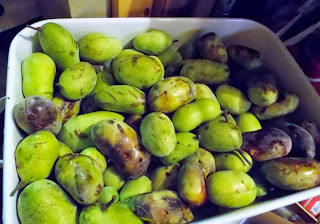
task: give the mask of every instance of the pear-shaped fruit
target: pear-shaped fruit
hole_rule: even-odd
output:
[[[125,223],[132,224],[143,224],[143,221],[138,218],[129,208],[125,203],[113,203],[110,207],[109,205],[97,204],[91,205],[83,209],[80,215],[79,222],[79,224],[107,224],[105,223],[112,224],[121,224]]]
[[[90,157],[95,160],[95,161],[98,165],[100,168],[102,173],[106,170],[107,166],[107,162],[106,159],[102,153],[95,147],[91,147],[84,149],[80,154],[89,156]]]
[[[247,112],[247,113],[242,114],[237,117],[236,119],[237,125],[240,129],[242,133],[249,132],[257,131],[258,130],[262,129],[262,127],[258,119],[251,113]]]
[[[220,117],[202,124],[196,131],[200,138],[200,146],[211,151],[220,152],[228,152],[233,151],[240,148],[242,144],[242,135],[240,129],[233,123],[229,121],[225,117],[221,116]]]
[[[78,41],[80,53],[80,57],[86,61],[93,63],[103,63],[114,58],[115,57],[122,51],[122,45],[121,41],[116,38],[109,36],[106,35],[102,33],[90,33],[80,38]]]
[[[133,196],[138,195],[145,193],[151,192],[152,188],[152,184],[150,179],[149,178],[145,176],[142,176],[138,178],[127,182],[126,183],[123,187],[120,192],[120,200],[122,201],[128,198]]]
[[[50,180],[42,179],[34,182],[27,186],[22,192],[19,197],[17,204],[17,210],[18,214],[21,224],[77,224],[77,206],[70,200],[65,192],[61,189],[59,185]]]
[[[216,167],[217,171],[224,170],[234,170],[243,172],[247,173],[251,168],[253,164],[252,158],[251,157],[247,152],[243,151],[232,151],[234,152],[219,153],[215,153],[214,155]]]
[[[113,187],[109,186],[107,186],[103,188],[101,195],[97,201],[103,204],[106,204],[112,201],[112,203],[118,202],[119,200],[119,194],[117,190]]]
[[[39,96],[43,96],[51,100],[53,96],[53,85],[56,72],[56,67],[54,61],[50,57],[45,54],[36,52],[30,55],[23,61],[21,70],[22,74],[22,90],[25,97],[38,95]]]
[[[77,43],[70,32],[62,26],[56,23],[50,22],[38,28],[34,28],[30,26],[28,28],[37,29],[38,33],[40,44],[44,53],[51,57],[55,62],[57,66],[61,71],[68,67],[80,61],[79,54],[79,49]]]
[[[216,171],[216,167],[215,160],[212,154],[208,151],[202,148],[199,148],[195,153],[187,157],[183,160],[183,164],[188,163],[195,163],[199,165],[202,169],[205,177]]]
[[[58,160],[55,167],[55,176],[59,184],[63,186],[71,195],[78,203],[86,205],[95,202],[100,196],[102,192],[103,186],[103,177],[100,169],[98,165],[91,157],[83,155],[76,153],[65,155]]]
[[[17,172],[21,180],[14,191],[11,194],[11,196],[19,189],[36,180],[43,179],[48,177],[53,167],[56,160],[59,156],[59,144],[57,140],[53,134],[47,131],[39,131],[35,133],[30,135],[24,139],[20,143],[17,148],[15,152],[15,157]]]

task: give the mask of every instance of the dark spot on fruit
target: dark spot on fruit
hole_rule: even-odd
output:
[[[33,114],[30,114],[27,116],[28,120],[35,120],[36,118],[37,117]]]
[[[113,124],[115,123],[115,121],[111,119],[112,120],[108,120],[108,123]]]
[[[73,57],[75,54],[72,50],[71,52],[70,50],[69,55]]]

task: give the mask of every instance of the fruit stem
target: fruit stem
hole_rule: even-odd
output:
[[[223,110],[222,116],[225,118],[225,122],[229,122],[228,117],[227,118],[228,113],[227,110]]]
[[[42,28],[40,27],[33,27],[27,24],[26,27],[27,27],[40,32],[42,31]]]
[[[115,196],[113,196],[111,200],[111,201],[106,204],[102,204],[101,206],[101,210],[104,211],[106,211],[112,204],[115,200]]]
[[[18,190],[22,189],[25,185],[26,184],[22,181],[19,181],[19,182],[12,192],[11,191],[10,195],[12,198]]]
[[[247,163],[251,166],[253,165],[245,156],[243,153],[243,150],[240,149],[236,151],[240,152],[239,153]]]

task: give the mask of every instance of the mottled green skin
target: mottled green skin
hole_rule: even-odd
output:
[[[98,72],[97,75],[97,80],[96,85],[94,89],[91,94],[93,94],[93,95],[100,91],[102,89],[109,86],[113,85],[115,82],[114,78],[113,78],[112,74],[109,73],[106,68],[104,68]]]
[[[217,88],[216,92],[216,96],[222,108],[234,115],[239,115],[245,113],[250,109],[251,105],[251,103],[247,98],[244,93],[243,94],[240,90],[228,85],[221,85]]]
[[[188,132],[181,132],[176,134],[176,141],[177,141],[173,151],[168,155],[164,157],[160,158],[161,162],[165,164],[166,165],[170,165],[178,163],[185,158],[190,155],[191,155],[198,150],[199,146],[199,140],[195,134]]]
[[[63,95],[59,92],[53,97],[52,101],[57,107],[60,113],[62,121],[62,123],[64,123],[71,118],[77,116],[80,110],[80,106],[81,100],[75,101],[73,101],[69,100],[62,96]]]
[[[278,98],[278,91],[275,80],[273,79],[272,74],[268,74],[266,75],[254,76],[250,79],[248,80],[247,85],[247,93],[249,98],[252,102],[254,104],[258,106],[263,107],[268,106],[276,102]]]
[[[220,104],[215,101],[211,99],[200,99],[202,100],[197,100],[189,104],[183,106],[176,110],[174,114],[173,113],[172,121],[176,130],[179,131],[190,131],[194,129],[204,122],[217,118],[221,113]]]
[[[91,157],[83,155],[76,153],[71,154],[67,154],[62,157],[61,156],[55,166],[55,175],[56,179],[61,186],[79,203],[85,205],[91,204],[97,200],[100,196],[104,185],[102,173],[98,165]]]
[[[258,130],[262,129],[262,127],[258,119],[251,113],[247,112],[247,113],[242,114],[237,117],[236,120],[237,125],[240,129],[242,133],[249,132],[257,131]]]
[[[160,167],[158,168],[153,171],[151,179],[152,181],[152,191],[167,190],[172,190],[176,188],[177,184],[177,179],[179,168],[180,167],[179,164],[173,164],[175,165]]]
[[[250,204],[255,200],[257,192],[256,186],[254,180],[250,176],[245,173],[238,171],[228,170],[226,171],[219,171],[212,174],[207,178],[206,183],[208,198],[213,204],[223,207],[232,208],[238,208],[246,206]]]
[[[78,41],[78,42],[80,53],[80,57],[84,60],[93,63],[103,63],[114,58],[115,57],[122,51],[122,45],[121,41],[116,38],[109,36],[106,35],[102,33],[91,33],[81,37]]]
[[[61,189],[59,185],[50,180],[42,179],[34,182],[29,185],[23,190],[19,196],[17,204],[17,210],[19,218],[21,224],[44,224],[42,223],[51,224],[77,224],[77,206],[70,200],[65,192]]]
[[[205,177],[203,172],[201,168],[198,164],[194,163],[185,163],[180,169],[178,175],[178,191],[180,196],[189,206],[194,207],[199,207],[203,205],[206,201],[207,197],[205,182]]]
[[[46,131],[39,131],[28,136],[19,143],[15,152],[15,160],[18,174],[24,186],[36,180],[43,179],[48,177],[53,167],[55,162],[59,156],[59,144],[57,140],[54,135],[50,132]],[[41,167],[41,169],[38,168]]]
[[[137,196],[135,203],[136,207],[136,212],[137,216],[143,220],[147,220],[152,223],[181,224],[190,223],[194,218],[190,208],[188,208],[178,196],[175,192],[168,190],[164,190],[160,191],[155,191]]]
[[[50,57],[45,54],[41,53],[33,53],[25,59],[22,63],[21,71],[22,75],[22,89],[24,97],[33,96],[37,95],[38,96],[43,96],[51,100],[53,96],[54,86],[53,87],[56,71],[56,67],[54,61]]]
[[[196,96],[195,100],[207,99],[211,99],[219,103],[216,97],[212,91],[207,85],[199,83],[197,83],[195,84],[196,88]]]
[[[148,103],[151,110],[154,111],[166,113],[174,112],[176,110],[180,107],[189,103],[195,99],[196,95],[196,88],[194,83],[190,80],[184,77],[169,77],[162,80],[152,87],[149,93],[148,98]]]
[[[178,63],[182,61],[182,59],[181,55],[177,51],[170,48],[168,49],[157,56],[162,63],[165,68],[168,65]]]
[[[165,114],[158,112],[152,112],[145,117],[142,121],[140,127],[140,133],[143,146],[153,155],[159,157],[163,157],[169,155],[173,151],[176,144],[176,136],[174,127],[170,119]]]
[[[249,165],[248,163],[238,151],[232,151],[234,152],[222,153],[215,153],[214,155],[216,167],[217,171],[224,170],[231,170],[240,171],[246,173],[251,169],[253,162],[251,157],[247,152],[243,151],[241,152],[250,163]]]
[[[42,96],[31,96],[26,98],[21,102],[15,105],[13,109],[13,115],[16,123],[22,130],[28,134],[34,133],[34,132],[42,130],[49,131],[56,135],[60,132],[62,124],[61,116],[57,107],[52,101]]]
[[[286,115],[291,113],[295,111],[299,105],[299,98],[295,95],[286,93],[285,96],[284,100],[275,102],[275,103],[270,105],[266,107],[260,107],[256,106],[252,108],[252,111],[255,116],[260,120],[267,120],[272,119]]]
[[[80,62],[79,53],[79,49],[77,43],[70,32],[60,25],[55,23],[50,22],[43,25],[38,33],[40,45],[45,54],[46,54],[52,58],[56,64],[58,69],[62,71],[68,67]]]
[[[131,114],[141,115],[145,113],[146,109],[146,104],[145,93],[138,88],[127,85],[112,85],[114,86],[105,87],[95,94],[95,103],[101,108],[105,110],[120,112]]]
[[[113,187],[109,186],[107,186],[103,188],[101,195],[98,199],[97,202],[101,203],[102,204],[106,204],[110,202],[113,198],[113,203],[115,203],[119,201],[119,194],[117,190]]]
[[[207,59],[216,62],[226,64],[228,61],[228,54],[227,50],[222,41],[214,32],[209,32],[211,33],[207,33],[200,38],[199,37],[198,44],[200,54],[203,59]]]
[[[233,151],[240,148],[242,144],[242,135],[240,129],[232,122],[228,122],[223,118],[219,117],[215,119],[207,122],[201,125],[196,131],[200,138],[200,146],[210,151],[219,152],[228,152]]]
[[[125,203],[121,203],[117,202],[119,203],[114,203],[109,207],[106,210],[103,205],[99,204],[89,205],[91,206],[86,207],[81,211],[79,219],[79,224],[107,224],[105,223],[112,224],[122,224],[126,223],[135,224],[143,224],[143,220],[142,222],[129,208]]]
[[[148,88],[150,87],[159,81],[164,77],[164,68],[161,62],[157,57],[153,56],[140,55],[140,54],[130,51],[129,52],[121,54],[113,60],[112,65],[113,74],[116,80],[122,84],[126,84],[132,86],[142,89]]]
[[[134,48],[138,50],[147,54],[155,55],[159,55],[160,54],[170,47],[173,43],[172,39],[170,35],[163,31],[157,30],[153,30],[140,34],[133,39],[133,44]]]
[[[108,159],[112,161],[113,165],[117,168],[125,178],[136,178],[143,175],[146,171],[149,165],[150,161],[150,155],[147,151],[142,148],[140,144],[140,140],[138,134],[130,126],[123,122],[113,119],[103,120],[99,122],[93,126],[91,135],[93,141],[96,146]]]
[[[62,95],[68,99],[73,100],[78,100],[83,98],[90,94],[93,90],[96,84],[97,80],[97,76],[95,71],[93,67],[89,63],[85,62],[80,62],[71,66],[64,70],[59,79],[58,85]]]
[[[215,160],[212,154],[208,151],[202,148],[199,148],[195,153],[187,157],[183,160],[183,164],[188,163],[195,163],[199,165],[201,167],[205,177],[216,171],[216,167]]]
[[[152,184],[151,180],[147,177],[146,176],[142,176],[140,177],[129,181],[125,183],[120,192],[120,200],[122,201],[133,196],[134,196],[150,192],[152,191]]]
[[[195,82],[202,83],[208,85],[212,85],[219,84],[224,82],[228,79],[230,72],[229,68],[225,64],[221,64],[207,60],[196,60],[189,62],[183,66],[181,70],[180,75],[186,77]]]
[[[286,190],[295,190],[295,191],[307,189],[314,187],[320,184],[320,166],[319,162],[313,159],[305,158],[282,157],[277,159],[270,160],[262,163],[262,172],[267,181],[273,185],[279,188]]]
[[[59,141],[59,143],[58,141],[60,147],[59,152],[59,157],[63,157],[62,156],[70,153],[74,153],[73,152],[70,147],[63,143]]]
[[[125,181],[120,172],[112,165],[110,167],[109,165],[103,174],[104,184],[104,186],[109,186],[114,188],[117,190],[118,190],[124,185]]]
[[[74,152],[78,152],[84,149],[89,147],[94,146],[91,137],[91,130],[93,126],[97,123],[102,120],[109,119],[114,118],[112,119],[117,119],[123,121],[124,117],[121,115],[113,112],[103,111],[98,111],[77,116],[69,120],[64,124],[58,137],[59,140],[69,146]]]
[[[107,162],[106,159],[102,153],[95,147],[89,147],[85,149],[80,153],[80,154],[88,156],[95,160],[95,161],[98,165],[102,173],[106,170],[107,166]]]

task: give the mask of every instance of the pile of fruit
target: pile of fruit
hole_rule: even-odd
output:
[[[305,121],[299,126],[288,121],[288,114],[292,114],[298,106],[299,100],[297,96],[282,90],[271,71],[262,67],[263,58],[259,52],[246,46],[238,45],[225,46],[215,33],[210,32],[181,46],[178,50],[174,49],[174,42],[168,33],[155,29],[134,37],[132,49],[124,49],[120,40],[101,33],[90,33],[76,41],[68,30],[56,23],[47,23],[36,29],[43,52],[32,53],[22,63],[22,89],[25,99],[15,106],[13,113],[17,125],[28,135],[18,145],[15,152],[16,166],[20,181],[12,195],[19,191],[17,210],[21,224],[64,224],[141,223],[146,222],[162,224],[187,223],[199,218],[194,211],[201,211],[209,203],[221,208],[239,208],[253,203],[258,198],[268,194],[268,184],[283,190],[301,190],[317,186],[320,182],[320,164],[314,159],[320,138],[317,128],[312,122]],[[260,173],[260,179],[249,173]]]

